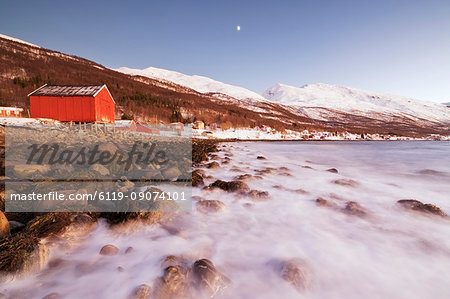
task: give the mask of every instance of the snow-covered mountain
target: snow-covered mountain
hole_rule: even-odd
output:
[[[444,105],[448,107],[450,107],[450,102],[445,102],[447,103],[441,103]]]
[[[127,100],[121,102],[120,110],[134,115],[144,121],[157,117],[164,121],[173,115],[172,107],[177,107],[185,118],[198,118],[207,122],[230,121],[235,127],[244,126],[269,126],[277,129],[343,131],[362,133],[394,134],[412,136],[422,136],[432,134],[450,135],[450,109],[444,105],[350,88],[324,84],[308,85],[300,88],[279,84],[269,89],[261,95],[244,88],[227,84],[202,76],[193,76],[157,68],[137,69],[123,68],[112,70],[92,61],[43,48],[8,36],[0,35],[0,64],[8,67],[0,69],[0,88],[4,94],[14,95],[14,101],[9,100],[10,105],[27,107],[28,103],[27,94],[37,87],[29,82],[38,78],[40,84],[51,82],[55,84],[83,85],[101,81],[107,83],[115,98]],[[27,84],[24,88],[18,88],[13,79],[17,77]]]
[[[36,47],[40,47],[38,46],[25,41],[12,37],[6,35],[0,34],[0,38],[2,38],[16,42],[17,42],[31,46]]]
[[[430,102],[421,101],[400,96],[389,95],[346,87],[320,83],[306,85],[302,87],[297,87],[280,84],[276,85],[262,93],[265,98],[275,102],[296,107],[301,111],[312,118],[330,120],[327,116],[327,112],[332,115],[337,112],[376,118],[404,117],[415,120],[423,120],[442,123],[450,123],[450,109],[441,104]]]
[[[211,79],[207,77],[195,75],[188,75],[174,71],[173,71],[151,67],[144,69],[135,69],[124,67],[122,67],[115,70],[130,75],[136,75],[146,77],[153,79],[169,81],[182,86],[188,87],[196,91],[201,93],[220,94],[227,95],[236,99],[246,101],[265,101],[264,97],[254,92],[242,87],[235,86]]]

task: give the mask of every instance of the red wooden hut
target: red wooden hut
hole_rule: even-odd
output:
[[[115,115],[115,102],[106,85],[90,86],[45,85],[29,94],[30,100],[30,109],[31,117],[36,118],[48,118],[63,121],[91,122],[114,123]]]
[[[3,116],[10,117],[21,117],[22,115],[23,110],[22,108],[10,107],[0,107],[0,117],[5,117]]]

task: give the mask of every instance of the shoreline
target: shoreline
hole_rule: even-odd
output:
[[[357,140],[316,140],[294,139],[288,139],[290,140],[284,139],[214,139],[192,138],[192,140],[208,140],[216,143],[233,142],[446,142],[450,141],[450,140],[428,140],[424,139],[402,140],[367,140],[363,139]]]

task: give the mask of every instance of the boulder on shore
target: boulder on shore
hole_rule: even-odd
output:
[[[367,213],[365,209],[358,203],[353,201],[348,201],[350,202],[347,202],[345,207],[344,210],[345,213],[351,215],[362,217],[366,215]]]
[[[209,298],[212,298],[221,293],[229,286],[231,282],[229,278],[228,278],[218,271],[214,265],[210,260],[206,259],[200,259],[195,262],[192,268],[194,278],[197,284],[197,287],[208,294]]]
[[[119,251],[119,247],[118,249],[116,246],[109,244],[102,247],[99,253],[100,255],[111,256],[117,255]]]
[[[162,277],[160,277],[156,283],[154,298],[160,299],[173,298],[187,298],[186,293],[188,285],[186,281],[187,280],[184,269],[180,266],[169,266],[164,269],[164,273]]]
[[[208,187],[212,188],[211,187],[219,188],[225,191],[229,192],[242,191],[240,190],[245,191],[249,189],[248,185],[244,182],[235,180],[236,181],[228,181],[217,180]]]
[[[0,211],[0,238],[2,237],[10,234],[10,225],[7,218],[6,217],[2,211]]]
[[[129,297],[129,299],[146,299],[150,298],[151,292],[152,291],[151,287],[146,284],[141,284],[143,285],[138,286]]]
[[[306,289],[310,285],[311,279],[310,274],[305,263],[300,259],[294,258],[287,260],[281,261],[278,266],[278,270],[280,277],[286,281],[299,291]]]
[[[217,212],[222,211],[226,209],[226,206],[222,201],[218,200],[201,200],[196,203],[197,210],[203,213]]]
[[[356,180],[348,179],[337,179],[339,180],[334,180],[333,183],[339,185],[349,187],[356,187],[358,186],[358,182],[354,181]]]
[[[202,171],[197,169],[192,172],[192,186],[195,187],[204,185],[203,174],[202,176]]]
[[[440,208],[432,204],[425,204],[417,200],[411,199],[403,199],[396,202],[401,205],[405,209],[422,213],[436,215],[444,217],[447,216]]]

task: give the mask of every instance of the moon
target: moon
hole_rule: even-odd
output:
[[[240,31],[241,29],[242,28],[238,25],[236,28],[237,31]]]

